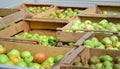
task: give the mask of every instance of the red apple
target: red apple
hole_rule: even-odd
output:
[[[41,52],[39,53],[37,53],[34,57],[34,62],[39,63],[41,63],[45,61],[47,57],[45,53]]]

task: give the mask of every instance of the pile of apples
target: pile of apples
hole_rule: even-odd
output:
[[[6,48],[1,45],[0,46],[0,64],[4,64],[14,66],[26,67],[30,67],[38,69],[50,69],[53,65],[59,61],[60,61],[63,56],[64,55],[60,55],[60,54],[55,57],[47,57],[46,53],[42,52],[37,53],[33,56],[30,51],[26,51],[20,52],[19,50],[15,49],[13,49],[8,52],[7,52]]]
[[[66,9],[57,9],[57,10],[52,12],[49,14],[43,15],[44,18],[52,18],[59,19],[57,18],[61,19],[65,19],[72,18],[72,17],[77,15],[78,14],[82,13],[82,10],[76,9],[68,8]]]
[[[31,34],[27,32],[25,32],[20,35],[15,35],[16,38],[25,38],[34,39],[38,39],[39,41],[39,45],[42,46],[55,46],[57,43],[57,39],[55,37],[51,36],[42,35],[36,34]]]
[[[118,12],[112,12],[106,11],[102,11],[102,14],[106,15],[110,15],[108,14],[113,15],[118,15]]]
[[[27,11],[28,13],[37,14],[44,11],[48,9],[49,7],[42,6],[44,7],[37,6],[31,7],[33,6],[29,7],[28,6]]]
[[[84,22],[81,22],[78,20],[73,21],[71,25],[70,24],[70,29],[74,29],[87,30],[104,30],[109,31],[120,32],[120,24],[116,24],[108,21],[105,19],[101,20],[100,22],[96,23],[89,20],[85,20]],[[65,32],[81,32],[79,31],[65,30],[67,31]]]
[[[88,67],[98,69],[120,69],[120,56],[114,57],[114,58],[109,55],[100,55],[102,56],[97,57],[99,56],[93,56],[89,59],[87,64],[85,64],[85,62],[80,61],[72,63],[74,64],[72,65],[79,66]]]
[[[87,39],[88,40],[85,40],[83,44],[85,47],[92,48],[106,49],[115,50],[120,50],[120,42],[118,37],[114,35],[110,37],[105,37],[100,41],[96,38],[95,37]]]

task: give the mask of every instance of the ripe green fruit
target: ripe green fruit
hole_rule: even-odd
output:
[[[113,43],[113,44],[118,42],[118,37],[114,35],[115,36],[111,36],[110,39]]]
[[[106,37],[102,39],[102,43],[106,45],[112,45],[112,42],[109,37]]]
[[[100,21],[99,24],[100,25],[104,27],[105,28],[107,28],[109,25],[107,20],[105,19],[104,19]]]
[[[111,66],[105,66],[104,69],[113,69],[113,67]]]
[[[6,54],[10,57],[12,55],[16,55],[20,56],[20,52],[16,49],[12,49],[11,51]]]
[[[117,42],[115,46],[116,47],[119,49],[120,49],[120,42]]]
[[[49,63],[54,63],[54,58],[53,57],[49,57],[45,60]]]
[[[91,39],[92,43],[93,43],[94,47],[98,47],[97,46],[99,42],[98,39],[94,37],[94,38]]]
[[[34,58],[32,57],[34,56],[28,56],[24,58],[24,61],[28,64],[32,62]]]
[[[90,58],[90,62],[93,64],[99,63],[100,61],[98,57],[97,56],[93,56]]]
[[[113,64],[109,61],[104,61],[104,66],[113,66]]]
[[[120,24],[117,24],[116,27],[119,32],[120,30]]]
[[[103,69],[103,63],[97,63],[96,65],[96,69]]]
[[[111,56],[107,55],[102,55],[104,56],[100,56],[100,60],[103,61],[112,61],[113,59]]]
[[[96,68],[96,65],[92,64],[90,64],[90,68]]]
[[[87,39],[89,40],[85,40],[83,44],[85,44],[83,45],[89,48],[94,48],[94,45],[93,45],[91,40]]]
[[[55,63],[59,61],[63,58],[63,55],[57,55],[54,60]]]
[[[106,15],[108,14],[108,11],[103,11],[103,14]]]
[[[2,54],[0,54],[0,64],[3,64],[5,63],[10,59],[6,56],[8,55]]]
[[[16,66],[27,67],[28,66],[24,61],[20,61],[16,63]]]
[[[76,62],[72,64],[75,66],[82,66],[84,65],[80,62]]]
[[[31,54],[29,51],[24,51],[21,53],[21,57],[24,58],[32,55]]]
[[[4,48],[1,44],[0,47],[0,54],[2,54],[6,53],[6,48]]]
[[[89,20],[85,20],[85,22],[83,23],[87,24],[91,24],[93,23]]]
[[[39,69],[41,68],[41,65],[37,63],[30,63],[29,67]]]

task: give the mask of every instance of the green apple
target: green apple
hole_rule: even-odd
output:
[[[54,61],[55,63],[59,61],[63,58],[63,55],[57,55],[54,59]]]
[[[21,53],[21,57],[24,58],[30,56],[31,56],[31,55],[30,51],[24,51]]]
[[[41,69],[41,65],[37,63],[30,63],[29,67],[39,69]]]
[[[106,15],[108,14],[108,11],[103,11],[103,14]]]
[[[10,57],[12,55],[16,55],[20,56],[20,52],[16,49],[12,49],[11,51],[6,54]]]
[[[114,35],[110,37],[110,39],[112,42],[114,44],[118,42],[118,37]]]
[[[109,37],[106,37],[102,39],[102,43],[106,45],[112,45],[112,42]]]
[[[34,58],[32,57],[34,56],[26,56],[24,59],[24,61],[28,64],[32,62]]]
[[[29,66],[27,64],[27,63],[24,62],[24,61],[20,61],[16,63],[16,66],[25,67]]]
[[[9,57],[8,59],[7,55],[3,54],[0,54],[0,64],[3,64],[7,62],[8,60],[9,62]]]
[[[49,57],[45,60],[49,63],[54,63],[54,58],[53,57]]]

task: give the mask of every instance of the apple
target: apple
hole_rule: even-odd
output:
[[[1,45],[0,46],[0,54],[4,54],[8,51],[5,50],[7,49],[5,48]]]
[[[16,66],[25,67],[29,66],[23,61],[20,61],[16,63]]]
[[[40,64],[36,63],[31,63],[30,62],[29,67],[38,69],[42,69]]]
[[[34,58],[32,57],[34,56],[28,56],[24,58],[24,61],[28,64],[32,62]]]
[[[11,55],[15,55],[20,56],[20,52],[16,49],[12,49],[11,51],[6,54],[10,57]]]
[[[110,37],[110,39],[114,45],[115,44],[118,42],[118,37],[114,35]]]
[[[9,57],[10,61],[11,61],[15,64],[20,61],[22,60],[20,56],[16,55],[12,55]]]
[[[59,61],[63,58],[63,55],[57,55],[54,60],[55,63]]]
[[[109,37],[106,37],[102,39],[102,43],[106,45],[112,45],[112,42]]]
[[[40,63],[44,62],[47,58],[46,54],[42,52],[35,54],[34,58],[34,62],[39,63]]]
[[[8,59],[7,55],[3,54],[0,54],[0,64],[3,64],[7,62],[8,60],[9,62],[9,57]]]
[[[30,51],[24,51],[21,53],[21,57],[24,58],[30,56],[31,56],[31,55]]]
[[[103,14],[106,15],[108,14],[108,11],[103,11]]]
[[[54,63],[54,58],[53,57],[49,57],[45,60],[49,63]]]

